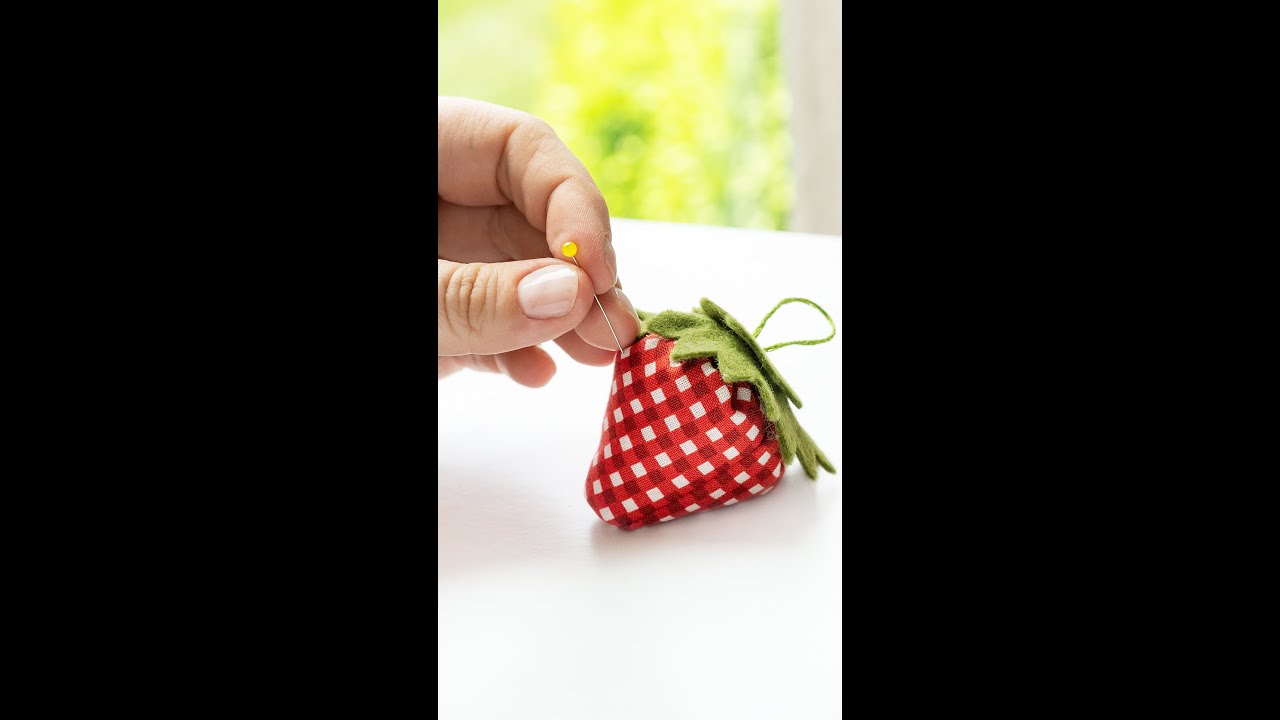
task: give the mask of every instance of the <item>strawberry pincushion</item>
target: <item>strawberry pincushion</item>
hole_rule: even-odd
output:
[[[602,520],[624,529],[634,529],[767,494],[779,482],[787,464],[798,454],[809,477],[815,477],[819,465],[831,472],[836,470],[799,425],[789,404],[802,405],[750,334],[739,323],[706,298],[694,312],[641,313],[643,323],[640,338],[617,357],[601,440],[586,479],[586,499]]]
[[[672,340],[650,336],[625,349],[617,361],[601,444],[588,477],[587,499],[602,520],[626,529],[664,521],[717,505],[730,505],[755,494],[768,493],[783,473],[777,439],[769,436],[768,424],[749,383],[725,384],[711,360],[671,361]]]

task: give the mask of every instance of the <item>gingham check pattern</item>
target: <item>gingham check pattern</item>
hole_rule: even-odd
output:
[[[711,359],[693,359],[680,364],[669,359],[675,341],[649,335],[622,352],[617,360],[601,440],[587,477],[586,498],[599,517],[609,523],[629,530],[767,494],[781,479],[783,469],[777,441],[750,383],[725,384]]]

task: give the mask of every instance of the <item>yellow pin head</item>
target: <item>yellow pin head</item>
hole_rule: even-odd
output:
[[[577,245],[573,242],[565,242],[562,247],[562,252],[566,257],[573,258],[577,252]]]

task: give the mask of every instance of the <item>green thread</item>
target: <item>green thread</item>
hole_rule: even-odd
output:
[[[829,322],[832,329],[830,335],[822,339],[808,340],[798,340],[780,343],[763,348],[767,352],[790,345],[801,345],[812,346],[827,342],[834,338],[836,331],[835,323],[828,313],[814,302],[804,298],[793,297],[784,299],[774,306],[762,320],[752,335],[753,338],[757,338],[772,315],[784,305],[793,302],[800,302],[811,306],[818,310]]]

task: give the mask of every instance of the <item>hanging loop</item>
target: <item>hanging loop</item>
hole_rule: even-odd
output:
[[[818,345],[829,341],[834,338],[836,331],[835,323],[827,312],[815,303],[807,299],[794,297],[782,299],[762,320],[751,337],[757,338],[767,322],[777,310],[788,303],[797,302],[804,303],[817,309],[827,320],[831,325],[831,334],[822,339],[796,340],[775,344],[764,348],[765,353],[789,345]]]

